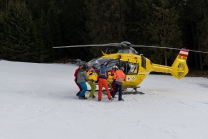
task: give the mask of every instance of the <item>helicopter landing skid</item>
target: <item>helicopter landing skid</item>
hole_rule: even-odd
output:
[[[134,95],[139,94],[141,95],[146,94],[142,92],[137,90],[137,88],[140,88],[140,86],[136,86],[138,87],[129,87],[127,88],[132,88],[132,91],[125,91],[121,92],[124,94],[122,95],[129,94],[136,94]]]
[[[136,86],[138,87],[129,87],[127,88],[132,88],[132,90],[131,91],[123,90],[122,93],[123,95],[134,94],[134,95],[139,94],[141,95],[146,94],[142,92],[137,90],[137,88],[140,88],[140,86]],[[104,90],[102,90],[102,92],[105,96],[106,95],[106,91]],[[118,92],[117,91],[117,93],[118,93]]]

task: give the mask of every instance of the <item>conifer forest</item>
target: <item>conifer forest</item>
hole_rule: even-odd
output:
[[[118,48],[93,47],[54,49],[51,47],[60,46],[90,44],[119,43],[123,41],[128,41],[135,44],[180,48],[188,48],[188,49],[204,51],[208,52],[208,0],[0,0],[0,54],[1,58],[6,60],[27,62],[46,63],[66,58],[79,59],[86,61],[102,56],[101,50],[108,53],[117,52]],[[164,52],[168,58],[168,64],[171,65],[179,52],[175,50],[168,50],[152,48],[134,48],[140,53],[155,63],[164,64]],[[198,69],[208,69],[208,54],[190,52],[187,60],[189,68]]]

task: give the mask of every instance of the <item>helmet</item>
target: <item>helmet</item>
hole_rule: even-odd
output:
[[[117,66],[113,66],[112,69],[118,69],[118,67]]]

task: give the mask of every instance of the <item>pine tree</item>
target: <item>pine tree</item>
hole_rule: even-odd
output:
[[[69,45],[86,44],[88,41],[89,43],[89,38],[87,34],[85,23],[87,17],[85,11],[83,11],[84,6],[85,7],[84,3],[85,4],[83,0],[75,0],[77,1],[71,0],[66,1],[64,0],[60,0],[58,1],[57,1],[55,6],[57,7],[58,18],[56,18],[57,24],[59,24],[61,33],[61,44],[57,44],[57,43],[54,45]],[[88,56],[88,53],[87,48],[67,48],[69,49],[64,49],[54,50],[56,54],[55,56],[57,57],[76,58],[79,56],[82,60],[84,59],[86,60]]]
[[[2,54],[1,56],[2,50],[2,44],[3,34],[4,36],[3,31],[3,16],[6,11],[7,7],[6,1],[0,1],[0,60],[2,58]]]
[[[181,32],[178,25],[179,14],[175,7],[171,7],[169,0],[159,0],[152,4],[152,10],[153,8],[152,15],[152,20],[149,24],[147,28],[148,31],[150,35],[150,39],[151,45],[154,45],[168,47],[173,47],[180,48],[182,47]],[[176,56],[176,52],[163,49],[151,49],[151,55],[150,59],[153,59],[153,62],[159,63],[163,63],[167,66],[167,59],[170,59],[172,63]]]
[[[200,0],[199,3],[200,3],[199,10],[202,17],[202,20],[197,23],[198,28],[197,29],[198,31],[197,32],[198,46],[199,50],[205,51],[208,52],[208,27],[207,29],[208,23],[208,11],[207,9],[208,5],[208,1],[206,0]],[[203,65],[204,66],[208,67],[208,55],[205,55],[199,54],[200,65],[200,69],[203,69]]]
[[[2,17],[3,14],[0,10],[0,59],[2,59],[1,52],[2,54],[2,45],[3,31],[3,15]]]
[[[32,16],[35,21],[41,18],[40,16],[41,16],[42,9],[44,12],[48,12],[46,11],[48,10],[50,6],[50,1],[52,0],[23,0],[26,1],[26,6],[27,4],[28,9],[30,9]],[[55,1],[57,0],[53,0]]]
[[[14,2],[10,2],[8,5],[8,10],[4,17],[3,24],[3,34],[4,34],[2,38],[2,57],[9,60],[26,61],[36,62],[38,61],[37,57],[38,57],[36,53],[34,53],[36,49],[36,45],[35,44],[36,40],[35,33],[35,26],[33,22],[31,14],[28,9],[25,3],[18,2],[12,3]]]
[[[126,38],[126,34],[125,19],[124,14],[126,10],[126,5],[124,0],[114,1],[115,0],[108,1],[96,0],[92,0],[86,3],[87,7],[86,10],[88,14],[87,23],[87,28],[89,32],[89,35],[91,39],[91,43],[98,44],[104,43],[119,42],[123,41],[124,38]],[[94,47],[95,48],[91,48],[91,53],[96,57],[100,56],[101,54],[100,50],[104,48],[100,48]]]
[[[60,45],[61,43],[61,31],[60,27],[58,23],[58,10],[54,1],[52,1],[51,0],[49,9],[45,12],[45,10],[41,10],[40,18],[37,20],[36,20],[37,34],[38,42],[40,43],[38,47],[39,51],[39,53],[38,51],[40,57],[39,58],[41,62],[48,62],[53,61],[53,57],[54,53],[52,47],[55,46]]]
[[[125,18],[126,28],[127,40],[135,44],[144,44],[148,45],[149,41],[149,38],[147,30],[147,25],[149,24],[150,20],[150,14],[152,13],[151,6],[152,0],[126,0],[127,4],[127,11],[125,14],[126,17]]]
[[[207,8],[208,4],[207,0],[194,0],[190,1],[187,1],[185,6],[184,7],[185,10],[183,11],[184,15],[183,14],[184,19],[183,23],[186,23],[182,26],[185,28],[184,37],[187,41],[184,43],[186,48],[197,50],[202,50],[206,51],[207,41],[206,42],[207,30]],[[188,63],[190,67],[194,68],[198,68],[203,69],[203,65],[207,65],[207,56],[200,53],[190,53],[190,57]]]

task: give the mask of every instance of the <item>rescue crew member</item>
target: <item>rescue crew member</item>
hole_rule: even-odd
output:
[[[109,100],[113,100],[113,99],[108,88],[107,77],[108,79],[108,74],[106,70],[106,66],[103,64],[101,64],[100,69],[98,72],[98,84],[99,88],[98,97],[98,101],[101,101],[102,97],[102,88],[104,87],[106,91],[107,96]]]
[[[113,92],[112,96],[114,99],[116,92],[117,94],[118,89],[119,90],[119,94],[118,101],[124,101],[122,98],[122,83],[126,77],[123,71],[124,71],[124,67],[120,67],[120,70],[117,70],[115,74],[114,75],[115,84],[116,88],[115,87],[115,92]]]
[[[96,98],[94,94],[96,89],[96,84],[95,83],[97,80],[97,76],[98,76],[96,72],[95,71],[95,67],[91,67],[88,71],[87,73],[88,77],[88,84],[90,85],[91,89],[89,96],[89,98]]]
[[[87,68],[86,65],[83,65],[83,66],[79,71],[77,75],[77,83],[81,86],[82,90],[79,94],[79,99],[87,99],[85,96],[86,90],[87,92],[87,87],[86,83],[88,80],[87,73],[86,72]]]
[[[79,71],[83,66],[83,64],[80,64],[79,66],[75,71],[74,75],[75,79],[74,80],[77,85],[79,89],[79,92],[75,95],[79,96],[79,94],[82,90],[82,89],[80,85],[80,84],[77,83],[77,75]]]
[[[117,66],[113,66],[111,72],[111,76],[114,76],[115,72],[119,69],[118,68]],[[115,87],[116,89],[115,82],[112,82],[111,85],[112,90],[111,90],[110,94],[111,92],[111,97],[114,91],[115,93]]]

